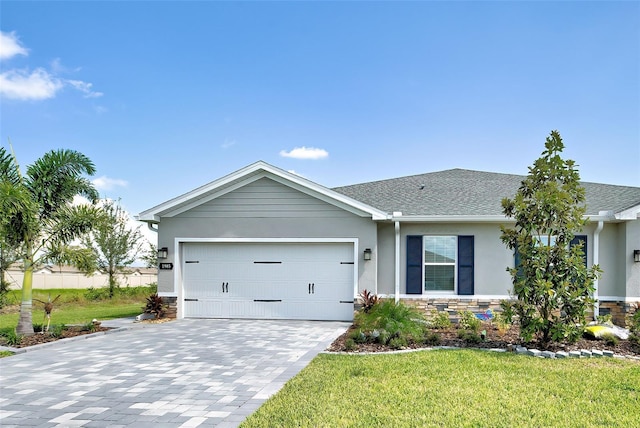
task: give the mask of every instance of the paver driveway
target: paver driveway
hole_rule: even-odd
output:
[[[2,427],[17,426],[152,427],[165,426],[188,427],[203,426],[235,427],[273,394],[348,327],[349,323],[333,322],[241,320],[208,320],[181,320],[160,324],[138,324],[127,330],[44,347],[0,360],[0,423]]]

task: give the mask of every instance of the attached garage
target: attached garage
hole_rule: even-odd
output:
[[[315,320],[351,320],[353,316],[354,278],[354,243],[348,242],[188,242],[182,244],[182,293],[183,317],[192,318],[306,319]]]
[[[158,232],[158,247],[163,250],[158,273],[158,295],[175,310],[177,318],[235,318],[260,319],[353,320],[354,301],[363,289],[377,293],[377,221],[387,219],[387,214],[301,177],[262,162],[258,162],[163,203],[140,214],[139,218]]]

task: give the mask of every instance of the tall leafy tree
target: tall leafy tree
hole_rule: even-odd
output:
[[[157,245],[147,241],[147,245],[148,245],[147,249],[143,252],[141,256],[141,260],[145,262],[145,267],[150,268],[157,268],[158,266]]]
[[[580,177],[574,161],[561,158],[564,147],[560,134],[553,130],[546,139],[544,152],[529,169],[529,173],[513,199],[506,198],[501,202],[505,216],[515,219],[515,228],[501,227],[501,238],[505,245],[517,253],[520,265],[508,269],[512,277],[513,289],[516,299],[509,308],[519,317],[521,336],[528,341],[535,337],[547,344],[552,341],[571,341],[580,337],[585,320],[586,312],[593,303],[594,280],[600,275],[598,265],[587,268],[584,262],[584,251],[582,244],[570,245],[575,233],[580,231],[586,224],[585,190],[579,183]]]
[[[100,218],[93,229],[82,239],[83,244],[92,251],[98,268],[108,275],[109,294],[112,298],[118,285],[118,274],[124,274],[128,273],[127,267],[131,265],[141,253],[144,243],[139,227],[135,228],[130,227],[128,214],[117,204],[112,201],[104,201]]]
[[[91,160],[80,152],[63,149],[49,151],[27,168],[24,176],[20,170],[17,160],[0,146],[0,233],[8,243],[18,249],[19,258],[22,262],[24,273],[19,321],[16,330],[18,334],[33,334],[32,315],[32,287],[34,267],[49,260],[55,260],[77,265],[88,263],[89,255],[86,250],[69,245],[90,230],[96,220],[96,209],[90,205],[73,205],[74,196],[83,196],[94,202],[99,194],[85,175],[94,175],[95,167]]]

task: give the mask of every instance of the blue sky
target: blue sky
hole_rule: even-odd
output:
[[[104,197],[119,198],[132,215],[261,159],[329,187],[455,168],[524,174],[543,149],[544,140],[552,129],[559,130],[566,144],[565,156],[578,162],[583,180],[640,187],[640,2],[183,2],[117,1],[20,2],[3,0],[0,4],[0,145],[10,138],[19,161],[26,166],[50,149],[67,148],[85,152],[97,165],[96,183]]]

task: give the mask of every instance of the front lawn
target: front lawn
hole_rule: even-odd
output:
[[[397,354],[371,355],[320,355],[307,367],[242,424],[243,428],[271,426],[286,427],[458,427],[463,426],[486,427],[529,426],[545,427],[638,426],[640,422],[640,364],[636,361],[623,361],[611,359],[548,360],[510,354],[471,350],[440,350]]]

